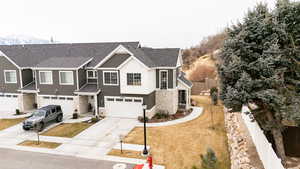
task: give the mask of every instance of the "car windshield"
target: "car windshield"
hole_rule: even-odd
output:
[[[45,112],[41,110],[40,110],[33,112],[33,114],[31,115],[38,117],[40,117],[45,116]]]

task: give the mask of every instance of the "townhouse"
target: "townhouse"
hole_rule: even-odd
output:
[[[13,112],[17,109],[21,111],[26,111],[52,104],[61,105],[64,113],[71,114],[75,111],[82,113],[92,113],[96,115],[102,114],[106,116],[118,117],[135,118],[142,115],[143,105],[146,105],[146,111],[148,116],[152,116],[157,111],[163,110],[173,114],[180,108],[188,109],[190,105],[190,98],[192,83],[185,78],[185,74],[181,72],[182,58],[180,49],[176,48],[162,48],[158,49],[142,47],[139,42],[112,42],[108,43],[85,43],[63,44],[43,44],[21,45],[10,45],[0,46],[0,113]]]

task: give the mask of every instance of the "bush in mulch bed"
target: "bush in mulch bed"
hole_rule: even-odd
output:
[[[168,112],[160,110],[161,111],[159,111],[150,119],[148,119],[147,117],[146,122],[150,123],[163,122],[179,119],[184,117],[188,115],[192,112],[192,108],[187,110],[181,109],[180,109],[174,114],[170,115]],[[143,122],[143,117],[140,117],[139,120],[141,122]]]

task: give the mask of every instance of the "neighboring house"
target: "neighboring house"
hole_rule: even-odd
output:
[[[20,110],[21,111],[26,111],[34,109],[33,105],[35,104],[39,107],[51,104],[61,105],[64,112],[71,114],[77,109],[79,113],[85,113],[92,112],[96,114],[103,114],[107,116],[135,118],[142,114],[142,103],[147,105],[146,111],[148,116],[152,116],[156,112],[160,110],[168,111],[171,114],[175,113],[179,107],[188,109],[190,105],[191,82],[186,79],[181,71],[182,61],[181,53],[180,49],[174,48],[157,49],[141,47],[139,42],[117,42],[113,43],[92,43],[58,44],[13,45],[0,46],[0,90],[0,112]]]

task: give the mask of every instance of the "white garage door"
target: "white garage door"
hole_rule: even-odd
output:
[[[114,117],[134,118],[138,118],[137,117],[142,115],[143,114],[142,103],[142,99],[140,98],[122,98],[106,97],[105,100],[105,107],[107,114],[107,116]]]
[[[3,95],[1,93],[0,98],[0,111],[2,111],[15,112],[18,107],[19,107],[18,102],[18,95],[7,95],[9,94]]]
[[[44,97],[40,97],[40,107],[43,107],[49,105],[60,105],[64,114],[67,115],[72,115],[74,112],[74,99],[71,97],[59,97],[61,96],[54,97],[42,96]]]

